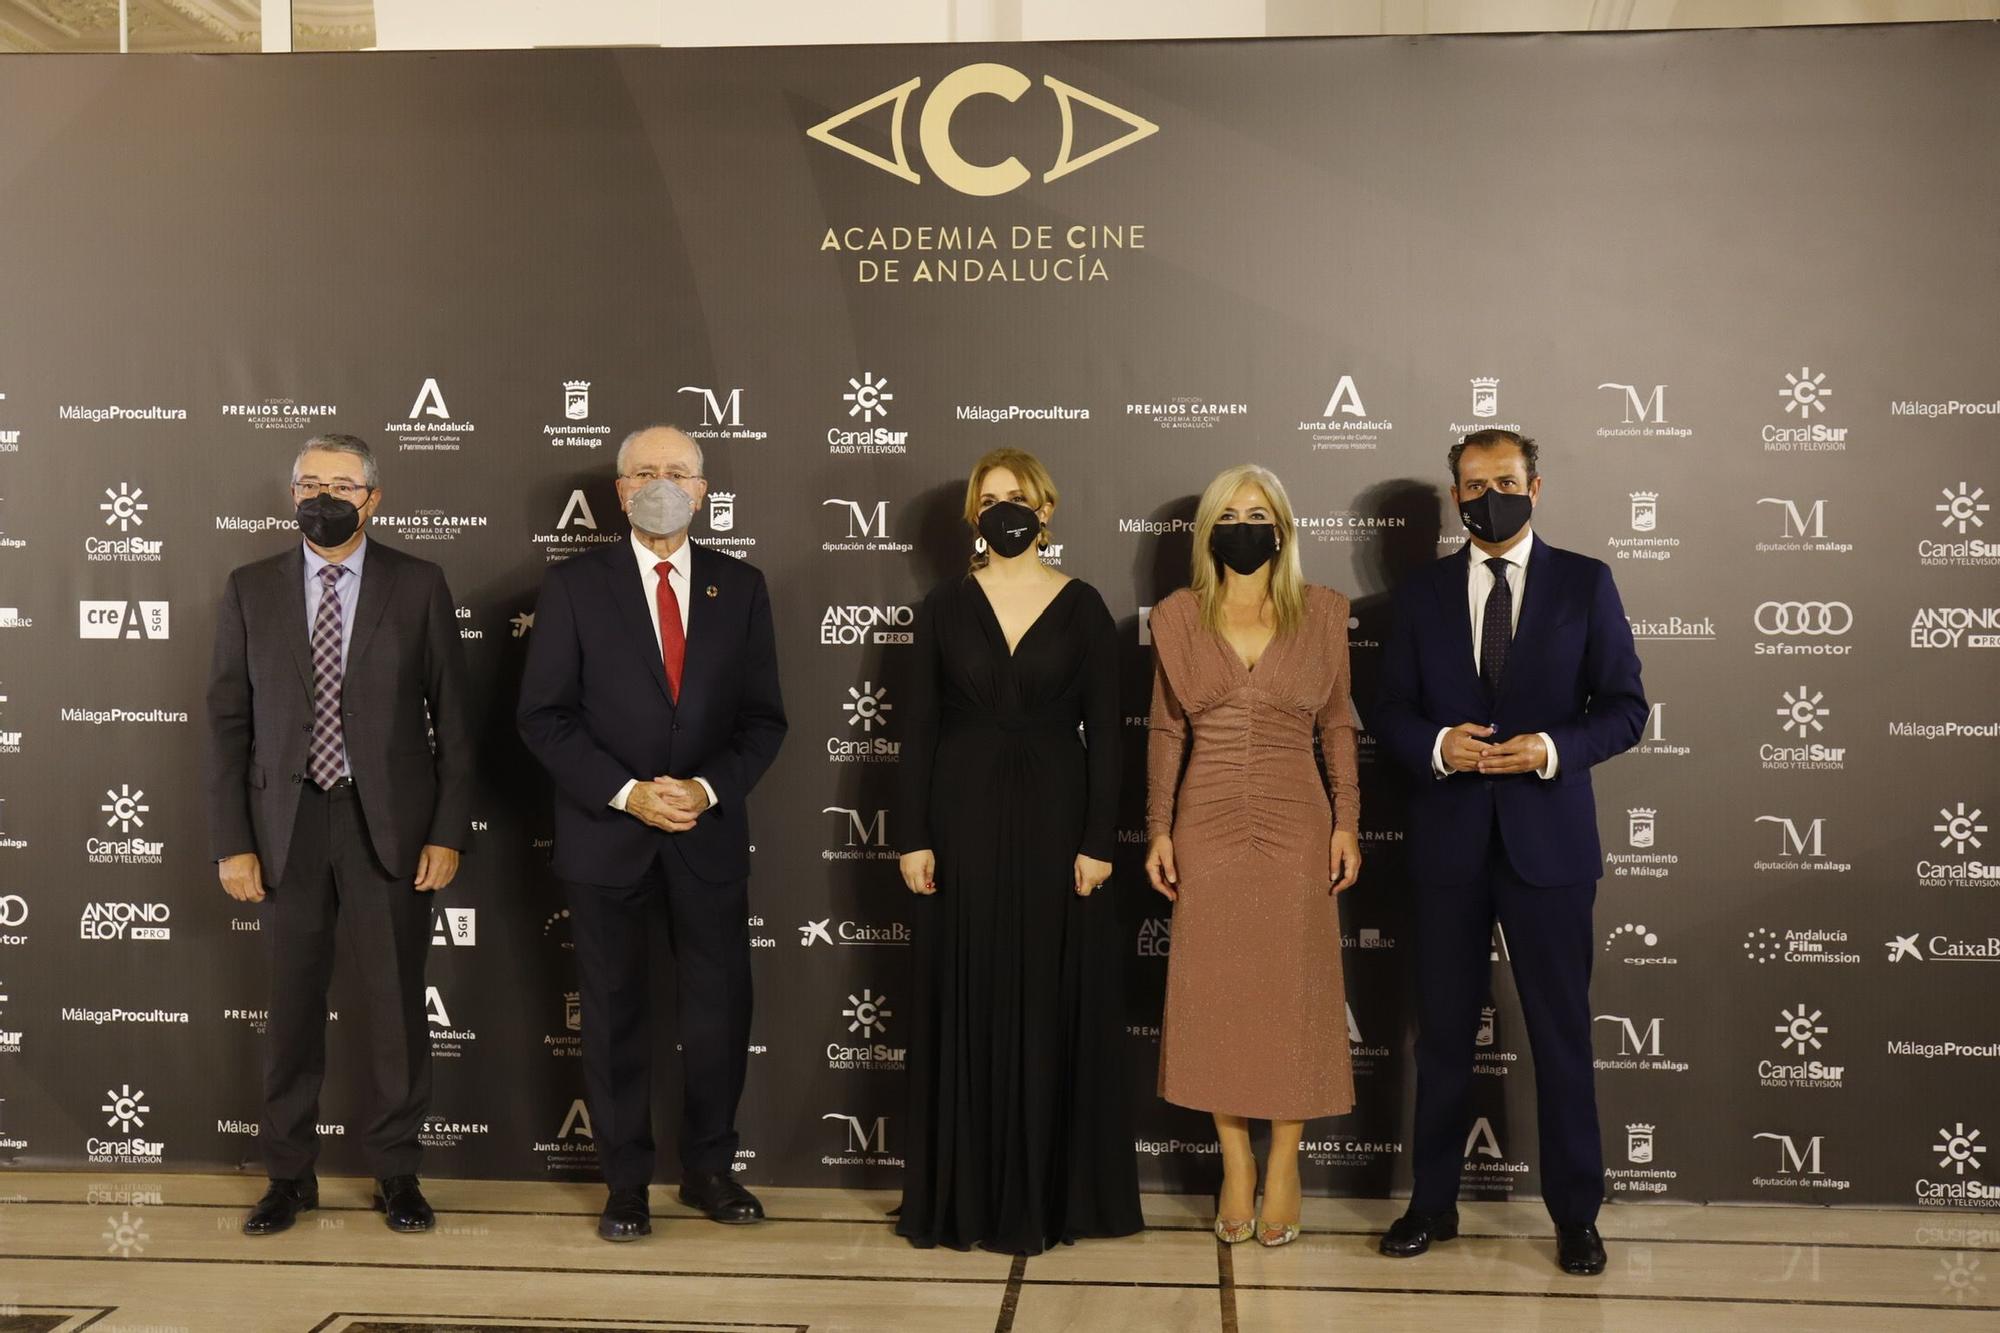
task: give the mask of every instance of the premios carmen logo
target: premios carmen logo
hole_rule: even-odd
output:
[[[1156,134],[1160,127],[1148,118],[1046,73],[1039,82],[1007,64],[980,62],[958,67],[928,88],[920,75],[855,103],[808,128],[809,138],[915,187],[933,180],[962,195],[985,198],[1007,195],[1038,181],[1047,186]],[[818,248],[852,256],[855,278],[864,283],[1107,282],[1116,253],[1146,248],[1144,222],[1051,222],[1038,217],[965,224],[859,223],[826,227]],[[974,100],[990,98],[1019,106],[1019,113],[997,117]],[[911,120],[918,152],[911,154]]]

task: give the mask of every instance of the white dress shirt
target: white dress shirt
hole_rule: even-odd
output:
[[[1496,582],[1495,574],[1485,563],[1490,558],[1474,546],[1470,551],[1467,599],[1475,675],[1480,669],[1485,608]],[[1511,598],[1510,632],[1517,627],[1523,604],[1530,552],[1534,541],[1532,529],[1528,527],[1510,547],[1500,553],[1508,579]],[[1546,762],[1537,772],[1542,779],[1552,779],[1557,773],[1556,747],[1546,732],[1537,733],[1546,746]],[[1439,777],[1449,776],[1452,771],[1442,759],[1442,741],[1452,728],[1442,728],[1434,742],[1432,764],[1434,774]],[[1494,742],[1508,738],[1495,736]]]
[[[662,657],[664,651],[660,636],[658,589],[660,578],[656,568],[661,558],[642,543],[635,531],[629,538],[630,546],[638,565],[648,617],[654,632],[656,653]],[[675,593],[683,640],[685,644],[691,603],[690,564],[691,544],[684,539],[673,554],[666,558],[671,589]],[[608,804],[624,812],[630,793],[640,779],[629,779]],[[706,779],[697,776],[692,779],[702,787],[712,807],[718,803],[714,790]]]

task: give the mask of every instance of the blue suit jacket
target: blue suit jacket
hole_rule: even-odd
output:
[[[1649,712],[1641,687],[1641,666],[1610,570],[1602,561],[1550,546],[1537,535],[1529,556],[1524,596],[1498,698],[1490,702],[1475,668],[1467,596],[1471,544],[1417,572],[1396,591],[1376,702],[1365,719],[1369,732],[1413,778],[1407,848],[1413,877],[1421,883],[1454,884],[1469,881],[1484,867],[1496,826],[1513,871],[1532,886],[1593,882],[1603,874],[1590,769],[1637,743]],[[1557,747],[1558,775],[1546,781],[1534,773],[1494,777],[1460,773],[1437,779],[1430,762],[1438,731],[1467,722],[1492,723],[1498,739],[1545,731]]]
[[[520,735],[554,780],[555,872],[565,879],[614,887],[634,883],[646,872],[663,846],[672,846],[695,876],[721,883],[748,876],[751,843],[746,799],[779,750],[787,726],[781,698],[772,613],[763,576],[755,567],[696,544],[692,548],[686,658],[678,703],[671,695],[636,561],[626,540],[584,552],[548,570],[539,600],[516,715]],[[625,781],[664,775],[707,778],[718,799],[686,833],[663,833],[608,805]]]

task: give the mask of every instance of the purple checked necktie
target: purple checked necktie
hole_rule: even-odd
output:
[[[1480,657],[1480,674],[1490,702],[1497,699],[1512,637],[1512,594],[1506,571],[1508,562],[1502,557],[1493,557],[1484,562],[1494,577],[1494,585],[1484,605]]]
[[[318,572],[322,586],[311,638],[314,677],[313,726],[308,762],[309,777],[324,790],[344,775],[343,734],[341,718],[342,680],[342,612],[336,585],[345,571],[343,566],[328,564]]]

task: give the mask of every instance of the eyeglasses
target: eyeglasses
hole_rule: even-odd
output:
[[[373,488],[365,484],[341,480],[332,482],[304,481],[293,482],[291,488],[294,495],[301,499],[309,499],[324,494],[330,494],[341,501],[355,502],[370,493]]]
[[[643,484],[658,480],[667,480],[678,486],[684,486],[690,482],[705,479],[699,474],[676,469],[664,471],[648,468],[624,474],[624,478],[637,481]]]

